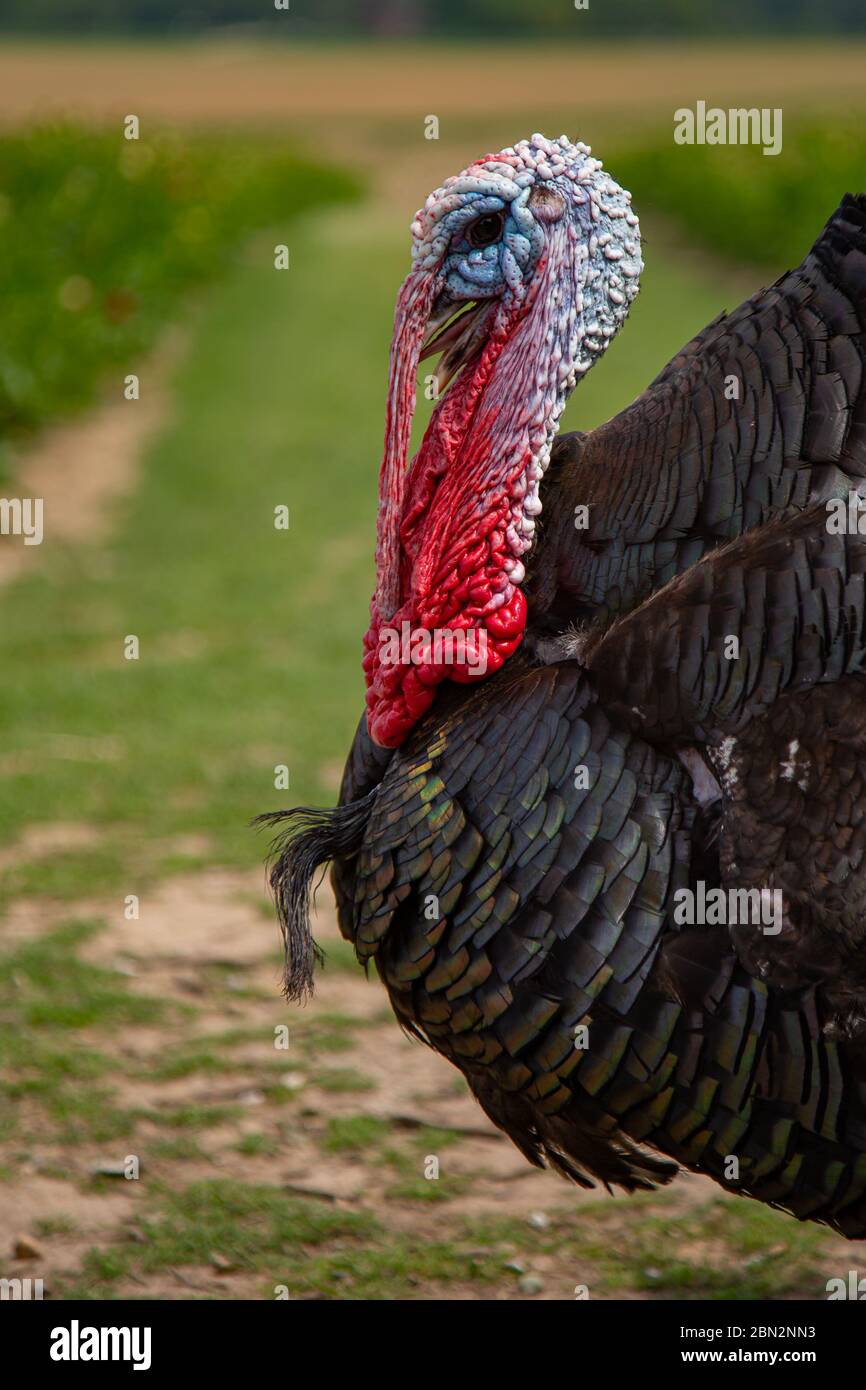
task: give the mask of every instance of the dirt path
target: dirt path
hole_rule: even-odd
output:
[[[0,586],[32,570],[54,544],[94,545],[110,531],[116,505],[136,487],[139,463],[146,445],[167,422],[170,403],[170,382],[188,341],[188,332],[175,327],[165,335],[159,347],[138,368],[141,395],[136,401],[125,400],[119,387],[116,396],[72,422],[58,424],[42,432],[33,443],[13,456],[11,467],[15,496],[42,500],[44,536],[41,545],[27,545],[21,536],[4,536],[0,548]]]
[[[42,1277],[49,1296],[66,1293],[88,1251],[98,1249],[104,1261],[141,1238],[140,1224],[154,1190],[222,1179],[239,1185],[274,1184],[313,1206],[383,1219],[390,1235],[441,1241],[443,1233],[488,1219],[512,1226],[500,1283],[483,1296],[568,1298],[576,1281],[593,1277],[591,1266],[575,1271],[573,1251],[528,1254],[518,1234],[570,1228],[578,1211],[593,1207],[616,1215],[611,1239],[625,1241],[632,1212],[627,1198],[614,1202],[600,1188],[586,1193],[531,1167],[483,1115],[457,1074],[440,1057],[403,1035],[387,1010],[382,988],[346,959],[328,892],[320,891],[315,933],[329,955],[311,1007],[287,1011],[279,999],[277,932],[264,903],[262,875],[215,871],[165,882],[142,904],[140,920],[127,922],[114,904],[85,904],[107,924],[81,951],[90,965],[121,971],[134,997],[159,1001],[170,1015],[156,1026],[125,1027],[115,1041],[119,1100],[138,1115],[134,1128],[113,1142],[85,1139],[70,1148],[32,1108],[25,1143],[0,1145],[0,1161],[15,1171],[0,1189],[0,1271],[7,1277]],[[110,1289],[114,1295],[261,1297],[262,1271],[225,1268],[231,1256],[216,1249],[209,1264],[192,1262],[122,1279]],[[659,1211],[683,1213],[717,1195],[711,1183],[688,1175],[659,1197]],[[441,1164],[436,1202],[422,1201],[427,1126],[447,1133],[447,1142],[429,1141]],[[95,1177],[100,1169],[120,1168],[130,1153],[142,1163],[139,1181]],[[59,906],[42,908],[40,930],[48,933],[63,914]],[[367,1138],[359,1115],[380,1125],[388,1147]],[[190,1131],[166,1129],[167,1120],[185,1114],[198,1117]],[[37,1246],[38,1258],[12,1259],[21,1238]],[[448,1297],[479,1297],[470,1281],[447,1289]],[[274,1049],[275,1029],[288,1022],[289,1049]],[[187,1148],[166,1142],[167,1132],[195,1141]],[[431,1296],[438,1290],[421,1279],[414,1296]],[[402,1179],[404,1196],[395,1195],[395,1177]],[[333,1146],[344,1125],[344,1147]]]

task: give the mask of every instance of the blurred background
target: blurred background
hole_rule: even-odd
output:
[[[319,896],[319,934],[329,953],[315,1003],[290,1012],[280,1003],[278,942],[252,815],[282,805],[332,802],[362,701],[360,646],[372,583],[376,489],[393,299],[408,266],[409,220],[428,192],[475,157],[538,131],[583,139],[633,193],[645,236],[644,286],[624,332],[570,404],[565,426],[588,428],[629,402],[695,330],[801,259],[845,191],[866,188],[866,12],[858,1],[593,0],[585,11],[564,0],[329,0],[274,3],[77,0],[0,0],[0,493],[45,500],[43,544],[0,536],[0,1276],[43,1276],[50,1297],[271,1297],[281,1284],[296,1298],[564,1298],[583,1282],[594,1297],[815,1297],[851,1263],[845,1243],[690,1178],[639,1200],[580,1193],[530,1169],[488,1125],[445,1064],[405,1038],[336,935],[326,887]],[[674,110],[696,104],[782,109],[783,151],[674,144]],[[423,1177],[428,1154],[440,1157],[439,1180]]]

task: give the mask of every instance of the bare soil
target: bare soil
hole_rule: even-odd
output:
[[[139,400],[125,400],[119,388],[113,397],[78,419],[46,429],[37,439],[12,457],[12,472],[17,496],[43,499],[44,543],[92,545],[102,539],[110,527],[117,503],[132,491],[138,479],[138,464],[145,445],[167,421],[170,398],[168,386],[187,339],[185,331],[175,329],[166,334],[160,346],[138,370],[141,393]],[[38,566],[44,546],[25,544],[23,536],[4,536],[0,548],[0,586]]]

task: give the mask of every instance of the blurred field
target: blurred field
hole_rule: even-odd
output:
[[[665,162],[658,121],[679,100],[790,101],[792,124],[833,132],[823,107],[852,102],[863,55],[855,49],[744,53],[600,50],[584,55],[439,50],[262,52],[219,42],[182,49],[52,46],[9,49],[0,57],[0,116],[16,123],[47,110],[117,120],[133,110],[145,122],[180,119],[175,138],[201,159],[199,121],[235,122],[241,142],[265,119],[269,147],[344,166],[370,190],[365,203],[331,208],[301,187],[285,238],[265,229],[224,260],[211,286],[185,306],[187,347],[170,380],[171,406],[139,455],[110,526],[56,541],[50,528],[90,466],[85,435],[46,505],[47,540],[25,576],[0,591],[3,700],[0,712],[0,1066],[0,1274],[45,1273],[52,1296],[270,1297],[281,1282],[297,1297],[566,1297],[583,1281],[595,1297],[823,1297],[825,1279],[850,1267],[846,1243],[690,1179],[639,1201],[582,1195],[531,1168],[489,1127],[448,1065],[404,1038],[336,935],[325,892],[318,924],[330,956],[315,1003],[289,1012],[279,1001],[277,940],[250,816],[288,802],[331,802],[362,700],[359,654],[372,580],[372,541],[392,304],[408,258],[407,220],[431,187],[476,154],[539,128],[588,136],[616,173],[619,150],[640,209],[657,203],[668,216],[648,215],[645,285],[624,333],[570,403],[566,425],[588,427],[628,402],[695,330],[802,251],[831,207],[802,193],[806,146],[793,137],[765,188],[749,151],[733,166]],[[764,271],[713,260],[684,234],[699,186],[728,252],[739,252],[737,219],[776,220],[797,185],[797,229],[775,243]],[[863,144],[843,142],[831,179],[856,174]],[[38,1264],[7,1258],[19,1232],[42,1247]],[[141,1180],[127,1183],[115,1171],[128,1153],[141,1156]],[[431,110],[442,118],[442,140],[424,141],[421,120]],[[291,270],[273,270],[274,240],[289,241]],[[424,1181],[424,1155],[440,1156],[439,1182]],[[140,660],[122,660],[128,633],[140,637]],[[289,767],[290,792],[274,790],[274,766]],[[274,507],[290,507],[290,530],[274,530]],[[274,1048],[274,1028],[289,1022],[289,1050]],[[123,915],[128,894],[140,896],[140,918]],[[13,461],[26,484],[28,456]]]
[[[444,118],[471,117],[495,126],[498,149],[503,142],[503,127],[513,116],[570,110],[572,121],[614,116],[632,124],[701,96],[711,102],[794,106],[838,112],[862,105],[865,44],[779,39],[704,45],[687,42],[550,44],[337,44],[291,43],[262,46],[229,35],[181,44],[67,43],[4,41],[0,50],[0,111],[5,119],[29,120],[64,111],[104,118],[140,109],[162,119],[227,122],[281,118],[301,123],[383,118],[389,122],[435,112]]]
[[[767,267],[776,275],[786,266],[797,264],[844,192],[861,192],[866,186],[866,133],[861,116],[816,122],[812,116],[790,121],[786,133],[786,148],[778,158],[767,159],[759,147],[689,147],[686,158],[672,158],[670,137],[618,153],[616,165],[619,177],[631,188],[647,187],[651,206],[675,217],[683,231],[697,244],[736,263]]]
[[[180,294],[216,275],[254,228],[300,214],[305,208],[351,197],[357,189],[351,177],[300,160],[275,142],[210,136],[189,142],[161,133],[119,142],[117,130],[88,130],[62,123],[7,133],[0,149],[0,298],[6,306],[0,349],[0,437],[7,439],[87,402],[112,367],[119,389],[124,365],[142,356],[176,311]]]

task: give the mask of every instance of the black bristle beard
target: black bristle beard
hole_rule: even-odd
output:
[[[354,856],[360,849],[376,790],[361,799],[329,810],[305,807],[266,813],[256,817],[253,824],[279,825],[269,853],[270,880],[285,948],[284,993],[288,1001],[301,1003],[313,995],[315,966],[323,961],[324,954],[313,938],[310,920],[310,897],[317,871],[324,869],[330,860]]]

